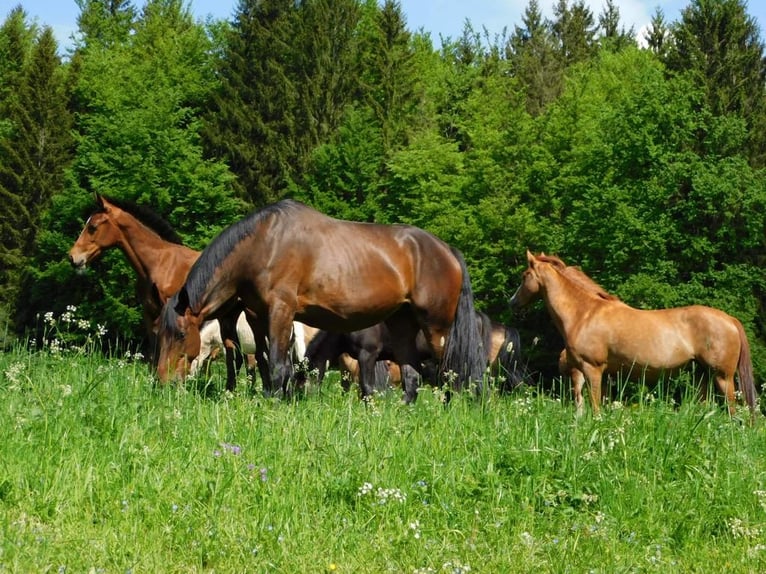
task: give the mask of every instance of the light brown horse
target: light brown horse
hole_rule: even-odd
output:
[[[142,306],[144,323],[150,348],[154,352],[159,315],[165,302],[182,287],[193,264],[201,256],[199,252],[183,245],[180,238],[172,227],[151,209],[127,201],[96,195],[96,209],[87,220],[82,231],[69,252],[69,260],[76,269],[83,270],[106,250],[116,247],[124,253],[137,275],[136,291]],[[228,377],[227,388],[232,389],[237,372],[233,365],[234,355],[230,351],[227,356]],[[233,335],[227,337],[229,352],[232,346]],[[261,352],[265,352],[265,345]]]
[[[739,320],[717,309],[699,305],[657,310],[641,310],[630,307],[615,296],[608,293],[578,268],[565,265],[559,258],[545,255],[535,256],[527,250],[528,267],[524,272],[522,282],[511,300],[511,306],[523,306],[541,297],[566,345],[565,366],[572,370],[576,402],[585,378],[589,383],[592,408],[597,414],[601,400],[601,385],[604,372],[631,374],[653,381],[663,374],[672,374],[694,360],[712,370],[719,391],[725,396],[731,415],[735,412],[734,373],[739,372],[739,387],[752,413],[757,402],[748,340]],[[578,409],[583,404],[580,395]]]

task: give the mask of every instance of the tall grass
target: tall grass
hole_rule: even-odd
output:
[[[0,572],[434,572],[766,572],[766,438],[761,421],[751,426],[730,418],[722,407],[689,399],[676,408],[667,400],[639,400],[606,408],[600,418],[575,416],[573,405],[530,392],[478,401],[459,395],[445,409],[438,392],[425,389],[414,406],[404,406],[393,392],[365,405],[330,381],[295,404],[262,399],[241,379],[237,394],[207,394],[194,387],[157,387],[145,363],[124,357],[105,357],[91,349],[30,352],[19,346],[0,355],[0,484]]]

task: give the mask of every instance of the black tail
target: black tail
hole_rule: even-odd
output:
[[[456,248],[450,248],[453,254],[459,262],[462,272],[462,284],[458,303],[454,319],[447,338],[440,367],[440,380],[445,381],[453,381],[454,388],[460,389],[474,381],[477,385],[477,390],[481,391],[484,370],[486,365],[486,353],[484,349],[478,327],[470,278],[465,261],[461,253]]]
[[[500,387],[501,392],[509,392],[524,383],[523,368],[520,361],[521,355],[521,345],[519,332],[515,329],[510,327],[504,326],[505,332],[504,342],[497,356],[498,371],[498,375],[504,379]]]

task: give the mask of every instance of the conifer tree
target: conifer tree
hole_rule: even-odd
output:
[[[766,136],[762,129],[766,112],[766,58],[764,54],[764,45],[756,20],[746,13],[746,5],[743,0],[693,0],[682,12],[681,20],[673,26],[673,42],[666,59],[668,67],[672,70],[691,74],[695,81],[705,87],[706,102],[715,115],[731,114],[741,117],[747,122],[751,135],[749,144],[751,162],[757,165],[764,165]]]
[[[60,59],[57,54],[57,45],[51,29],[46,26],[37,38],[29,58],[22,69],[18,89],[18,98],[10,99],[8,107],[10,130],[0,140],[0,200],[4,213],[0,237],[0,255],[6,275],[0,279],[4,303],[11,303],[19,284],[24,262],[33,249],[42,212],[49,204],[51,197],[63,188],[64,171],[72,159],[71,120],[63,87],[63,78]]]
[[[652,16],[649,29],[643,35],[649,49],[664,61],[667,53],[670,31],[662,9],[658,6]]]
[[[552,24],[552,31],[557,43],[559,59],[565,68],[576,63],[588,60],[596,51],[595,37],[597,28],[592,11],[585,4],[583,0],[577,0],[570,6],[567,0],[559,0],[554,9],[554,16]]]
[[[512,73],[518,78],[526,94],[526,108],[531,115],[538,115],[545,109],[546,105],[557,97],[561,89],[562,81],[562,66],[556,54],[556,50],[549,24],[544,20],[537,0],[530,0],[522,17],[522,26],[516,26],[509,41],[508,50]]]

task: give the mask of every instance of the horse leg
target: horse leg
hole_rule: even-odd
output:
[[[590,388],[590,395],[591,403],[594,415],[598,415],[600,411],[600,406],[602,395],[602,379],[604,367],[602,364],[598,366],[587,363],[583,363],[581,371],[584,376],[588,380]]]
[[[257,365],[257,360],[255,354],[245,354],[246,364],[246,371],[248,380],[252,386],[256,381],[256,375],[255,373]]]
[[[733,373],[727,373],[716,371],[715,376],[716,385],[718,389],[724,396],[727,403],[730,416],[734,416],[736,413],[735,386]]]
[[[405,364],[401,364],[400,369],[402,386],[404,390],[403,400],[405,404],[412,404],[416,401],[419,385],[419,374],[411,365]]]
[[[379,354],[377,349],[361,348],[357,358],[359,366],[359,380],[360,396],[362,400],[366,400],[374,394],[375,390],[375,365]]]
[[[241,366],[241,354],[236,348],[236,319],[226,316],[220,318],[219,322],[222,340],[224,345],[226,362],[227,373],[226,390],[234,393],[236,386],[236,376],[238,371]],[[235,362],[239,363],[235,366]]]
[[[582,415],[583,411],[583,399],[582,390],[584,385],[585,379],[583,372],[576,368],[571,368],[570,375],[572,382],[572,386],[577,416]]]
[[[255,358],[256,365],[261,379],[264,396],[270,396],[273,390],[268,358],[269,348],[267,336],[267,329],[264,321],[260,319],[248,312],[246,312],[247,321],[250,326],[254,336]],[[253,374],[253,382],[255,382],[254,372]]]
[[[272,385],[276,384],[277,391],[281,391],[284,398],[288,398],[290,393],[289,384],[293,374],[292,364],[288,356],[290,349],[290,343],[294,313],[293,309],[286,303],[277,300],[271,307],[269,311],[269,362]]]

